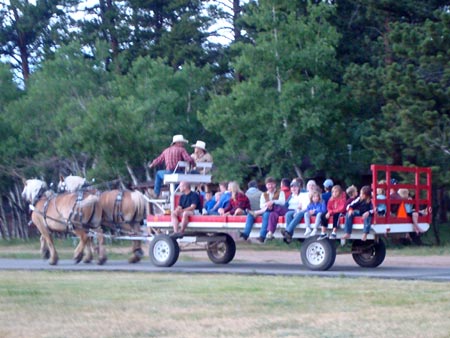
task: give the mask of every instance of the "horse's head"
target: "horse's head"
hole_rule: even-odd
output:
[[[26,200],[28,202],[34,205],[40,197],[42,193],[46,190],[47,190],[47,186],[46,182],[43,181],[38,179],[28,179],[30,180],[26,180],[24,184],[24,188],[22,194],[22,198]]]
[[[86,179],[79,176],[73,176],[71,175],[66,177],[60,176],[60,181],[58,184],[58,192],[74,192],[81,189],[86,183]]]

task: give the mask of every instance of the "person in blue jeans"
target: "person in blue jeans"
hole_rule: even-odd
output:
[[[307,207],[309,204],[312,193],[318,189],[316,184],[314,180],[309,180],[306,186],[306,191],[302,191],[300,194],[300,202],[297,209],[290,213],[286,215],[286,228],[281,230],[281,232],[284,238],[283,241],[288,244],[292,243],[292,239],[294,231],[304,217]],[[302,183],[301,179],[296,179]]]
[[[267,191],[261,194],[260,201],[260,209],[266,209],[262,215],[262,224],[258,241],[262,243],[264,242],[266,238],[270,214],[274,211],[276,212],[279,208],[284,208],[285,200],[285,196],[283,191],[277,189],[277,185],[275,179],[272,177],[268,177],[265,181]],[[255,213],[251,212],[247,213],[245,228],[243,232],[240,232],[240,237],[247,241],[250,234],[254,224],[256,217]]]
[[[370,231],[373,213],[374,212],[372,203],[371,198],[371,188],[366,185],[361,188],[360,192],[360,196],[347,206],[347,211],[345,219],[345,225],[344,229],[345,233],[342,238],[347,239],[351,237],[352,230],[353,226],[353,220],[355,216],[362,216],[364,223],[362,241],[365,241]]]

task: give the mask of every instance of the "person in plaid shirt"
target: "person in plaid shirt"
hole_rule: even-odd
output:
[[[165,170],[158,170],[156,174],[155,180],[154,193],[157,199],[160,193],[163,180],[165,174],[170,174],[174,173],[176,168],[179,161],[184,161],[188,162],[193,166],[195,166],[195,161],[188,153],[184,147],[184,143],[188,143],[188,140],[184,139],[183,135],[174,135],[171,146],[167,148],[156,158],[149,164],[149,168],[155,167],[164,163],[166,168]],[[182,168],[176,171],[178,172],[182,172]]]

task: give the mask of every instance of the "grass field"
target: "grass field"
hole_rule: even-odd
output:
[[[351,337],[448,337],[450,330],[450,283],[358,279],[305,277],[217,275],[206,275],[74,272],[8,272],[0,273],[0,337]]]
[[[0,337],[222,337],[450,337],[450,283],[439,283],[416,281],[306,277],[217,275],[150,273],[86,272],[0,271]],[[39,240],[29,241],[0,241],[0,258],[39,258]],[[389,247],[389,255],[449,255],[449,245],[439,247],[429,246]],[[130,246],[130,242],[115,242],[107,247],[109,259],[126,259]],[[71,239],[60,239],[55,242],[61,258],[72,258],[74,243]],[[251,247],[255,250],[285,250],[287,246],[275,242],[268,245],[258,246],[239,243],[239,249]]]

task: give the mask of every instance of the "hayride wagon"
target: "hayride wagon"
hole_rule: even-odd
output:
[[[372,179],[371,188],[375,193],[378,187],[385,190],[385,199],[372,198],[374,210],[381,204],[386,205],[386,212],[382,215],[374,213],[371,229],[366,241],[362,240],[363,221],[361,217],[354,217],[353,230],[350,239],[342,240],[345,217],[341,217],[336,240],[324,239],[319,240],[318,236],[304,238],[305,225],[302,221],[295,230],[292,238],[301,242],[300,255],[303,265],[312,270],[329,270],[335,262],[337,247],[347,241],[351,242],[351,253],[354,260],[361,267],[373,268],[379,266],[385,260],[386,248],[383,238],[391,236],[403,236],[414,231],[412,220],[405,211],[406,202],[412,205],[415,210],[419,211],[418,225],[422,232],[426,232],[430,227],[431,213],[431,168],[425,168],[382,165],[371,165]],[[177,262],[180,252],[195,247],[195,250],[204,249],[212,262],[216,264],[226,264],[232,261],[236,252],[236,243],[232,235],[245,228],[246,216],[216,216],[194,215],[189,218],[189,224],[182,238],[175,238],[170,236],[172,229],[170,215],[180,196],[176,189],[177,184],[183,181],[193,184],[206,184],[211,182],[211,175],[201,174],[175,173],[165,175],[164,182],[170,186],[169,200],[163,199],[148,200],[153,204],[154,213],[147,215],[146,224],[149,231],[154,234],[150,242],[149,255],[153,264],[162,267],[169,267]],[[389,191],[407,188],[411,194],[409,201],[391,198]],[[258,238],[263,218],[258,216],[256,220],[249,238]],[[279,217],[277,230],[274,234],[275,238],[283,238],[279,230],[285,226],[285,217]],[[180,245],[183,241],[194,245]],[[332,230],[332,219],[327,227]]]

